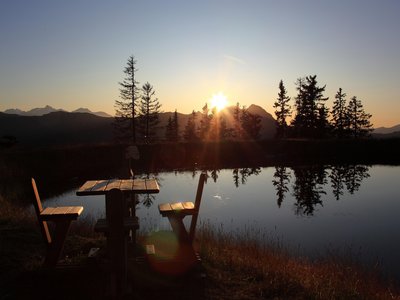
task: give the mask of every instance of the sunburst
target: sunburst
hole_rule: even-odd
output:
[[[209,100],[211,109],[215,108],[218,111],[220,111],[226,107],[228,103],[227,97],[221,92],[218,93],[213,95],[211,99]]]

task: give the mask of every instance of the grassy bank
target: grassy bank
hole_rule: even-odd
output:
[[[197,245],[203,261],[204,270],[206,275],[201,298],[210,299],[400,299],[400,294],[394,285],[380,279],[376,271],[367,269],[342,259],[329,257],[315,263],[303,258],[291,257],[281,246],[274,243],[262,247],[251,234],[228,234],[219,229],[203,224],[197,233]],[[59,299],[68,299],[70,290],[75,290],[74,299],[97,299],[102,296],[99,292],[99,280],[105,280],[98,271],[72,271],[68,273],[43,273],[40,266],[44,253],[44,245],[34,216],[11,205],[4,199],[0,197],[0,299],[28,298],[35,299],[35,293],[39,291],[35,284],[48,284],[50,290],[63,292]],[[104,247],[104,238],[94,234],[91,228],[93,220],[87,219],[76,222],[68,237],[64,253],[64,261],[71,264],[85,261],[85,257],[91,247]],[[168,297],[164,295],[164,299],[187,298],[179,289],[175,289]],[[150,292],[155,287],[143,286],[142,293]]]
[[[239,236],[225,233],[206,226],[201,229],[200,236],[202,253],[208,274],[216,286],[208,291],[212,299],[227,299],[225,295],[229,294],[229,299],[400,299],[400,294],[395,285],[382,280],[376,270],[366,269],[357,263],[338,256],[331,256],[312,262],[305,258],[291,256],[279,245],[271,244],[263,247],[250,234]]]

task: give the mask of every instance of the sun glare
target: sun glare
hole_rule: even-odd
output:
[[[226,96],[222,93],[221,92],[217,94],[214,94],[210,100],[210,107],[211,109],[216,108],[217,111],[220,111],[226,107],[228,103]]]

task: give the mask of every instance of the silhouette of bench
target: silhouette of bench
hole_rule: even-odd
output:
[[[196,195],[195,202],[186,202],[164,203],[158,206],[160,214],[164,217],[168,218],[170,223],[173,230],[177,236],[180,242],[188,243],[192,243],[194,239],[198,215],[202,196],[203,189],[206,178],[206,174],[202,173],[199,177],[198,185]],[[187,216],[192,216],[189,231],[189,233],[186,229],[184,225],[183,220]]]
[[[43,209],[35,180],[32,177],[32,185],[36,201],[34,201],[34,205],[41,231],[47,247],[46,256],[43,265],[46,267],[55,267],[60,257],[69,228],[72,221],[77,219],[83,210],[82,206],[49,207]],[[49,221],[55,223],[55,226],[53,234],[51,234],[47,223]]]
[[[159,204],[158,208],[160,213],[163,217],[167,217],[171,225],[173,231],[160,231],[153,234],[147,238],[145,248],[147,260],[153,269],[160,273],[164,273],[170,275],[179,275],[183,274],[197,266],[200,260],[193,247],[193,242],[195,235],[197,221],[199,212],[203,189],[206,178],[206,174],[200,174],[196,195],[195,202],[180,202]],[[186,230],[183,220],[187,216],[191,216],[190,227]]]

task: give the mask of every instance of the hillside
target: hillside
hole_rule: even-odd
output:
[[[56,111],[37,116],[30,116],[0,112],[0,137],[15,137],[19,145],[24,146],[68,145],[85,144],[108,143],[113,142],[113,129],[112,124],[114,119],[111,117],[101,117],[89,112],[85,109],[80,109],[75,112]],[[261,116],[262,120],[261,138],[264,139],[272,138],[275,133],[275,121],[272,116],[259,106],[252,105],[247,109],[252,113],[257,114]],[[163,138],[165,134],[165,130],[169,117],[173,117],[173,112],[164,112],[159,115],[160,122],[158,126],[158,137]],[[226,119],[227,127],[234,127],[233,122],[233,107],[229,107],[219,113]],[[180,134],[182,134],[188,121],[190,114],[186,114],[178,113],[178,119]],[[200,125],[200,112],[196,112],[197,116],[196,123]]]
[[[400,124],[396,125],[388,128],[386,127],[381,127],[374,129],[373,133],[376,134],[391,134],[396,132],[400,132]]]
[[[87,113],[71,113],[59,111],[46,114],[42,116],[23,116],[11,114],[0,113],[0,136],[14,136],[20,145],[44,145],[89,144],[105,142],[111,142],[113,137],[112,134],[112,124],[113,118],[108,118],[100,117]]]
[[[261,123],[262,127],[260,133],[261,139],[268,139],[274,137],[276,129],[275,120],[271,115],[261,107],[253,104],[248,107],[248,111],[253,114],[258,114],[262,119]],[[219,112],[225,120],[228,128],[234,128],[234,121],[233,116],[234,106],[230,106]],[[160,136],[163,136],[164,132],[164,129],[167,124],[169,117],[173,117],[174,113],[170,112],[160,113],[160,122],[159,127],[161,128],[159,132]],[[178,118],[179,128],[180,134],[182,134],[188,121],[190,114],[183,114],[178,112]],[[196,123],[198,127],[200,124],[200,112],[196,112]]]
[[[48,105],[44,106],[46,107],[39,108],[35,108],[28,111],[24,111],[16,108],[11,109],[7,109],[3,112],[7,114],[12,114],[24,116],[42,116],[50,113],[57,112],[67,112],[66,110],[62,109],[56,109]],[[88,113],[96,115],[102,117],[112,117],[112,116],[104,112],[98,111],[100,112],[93,112],[86,108],[79,108],[71,112],[74,113]]]

